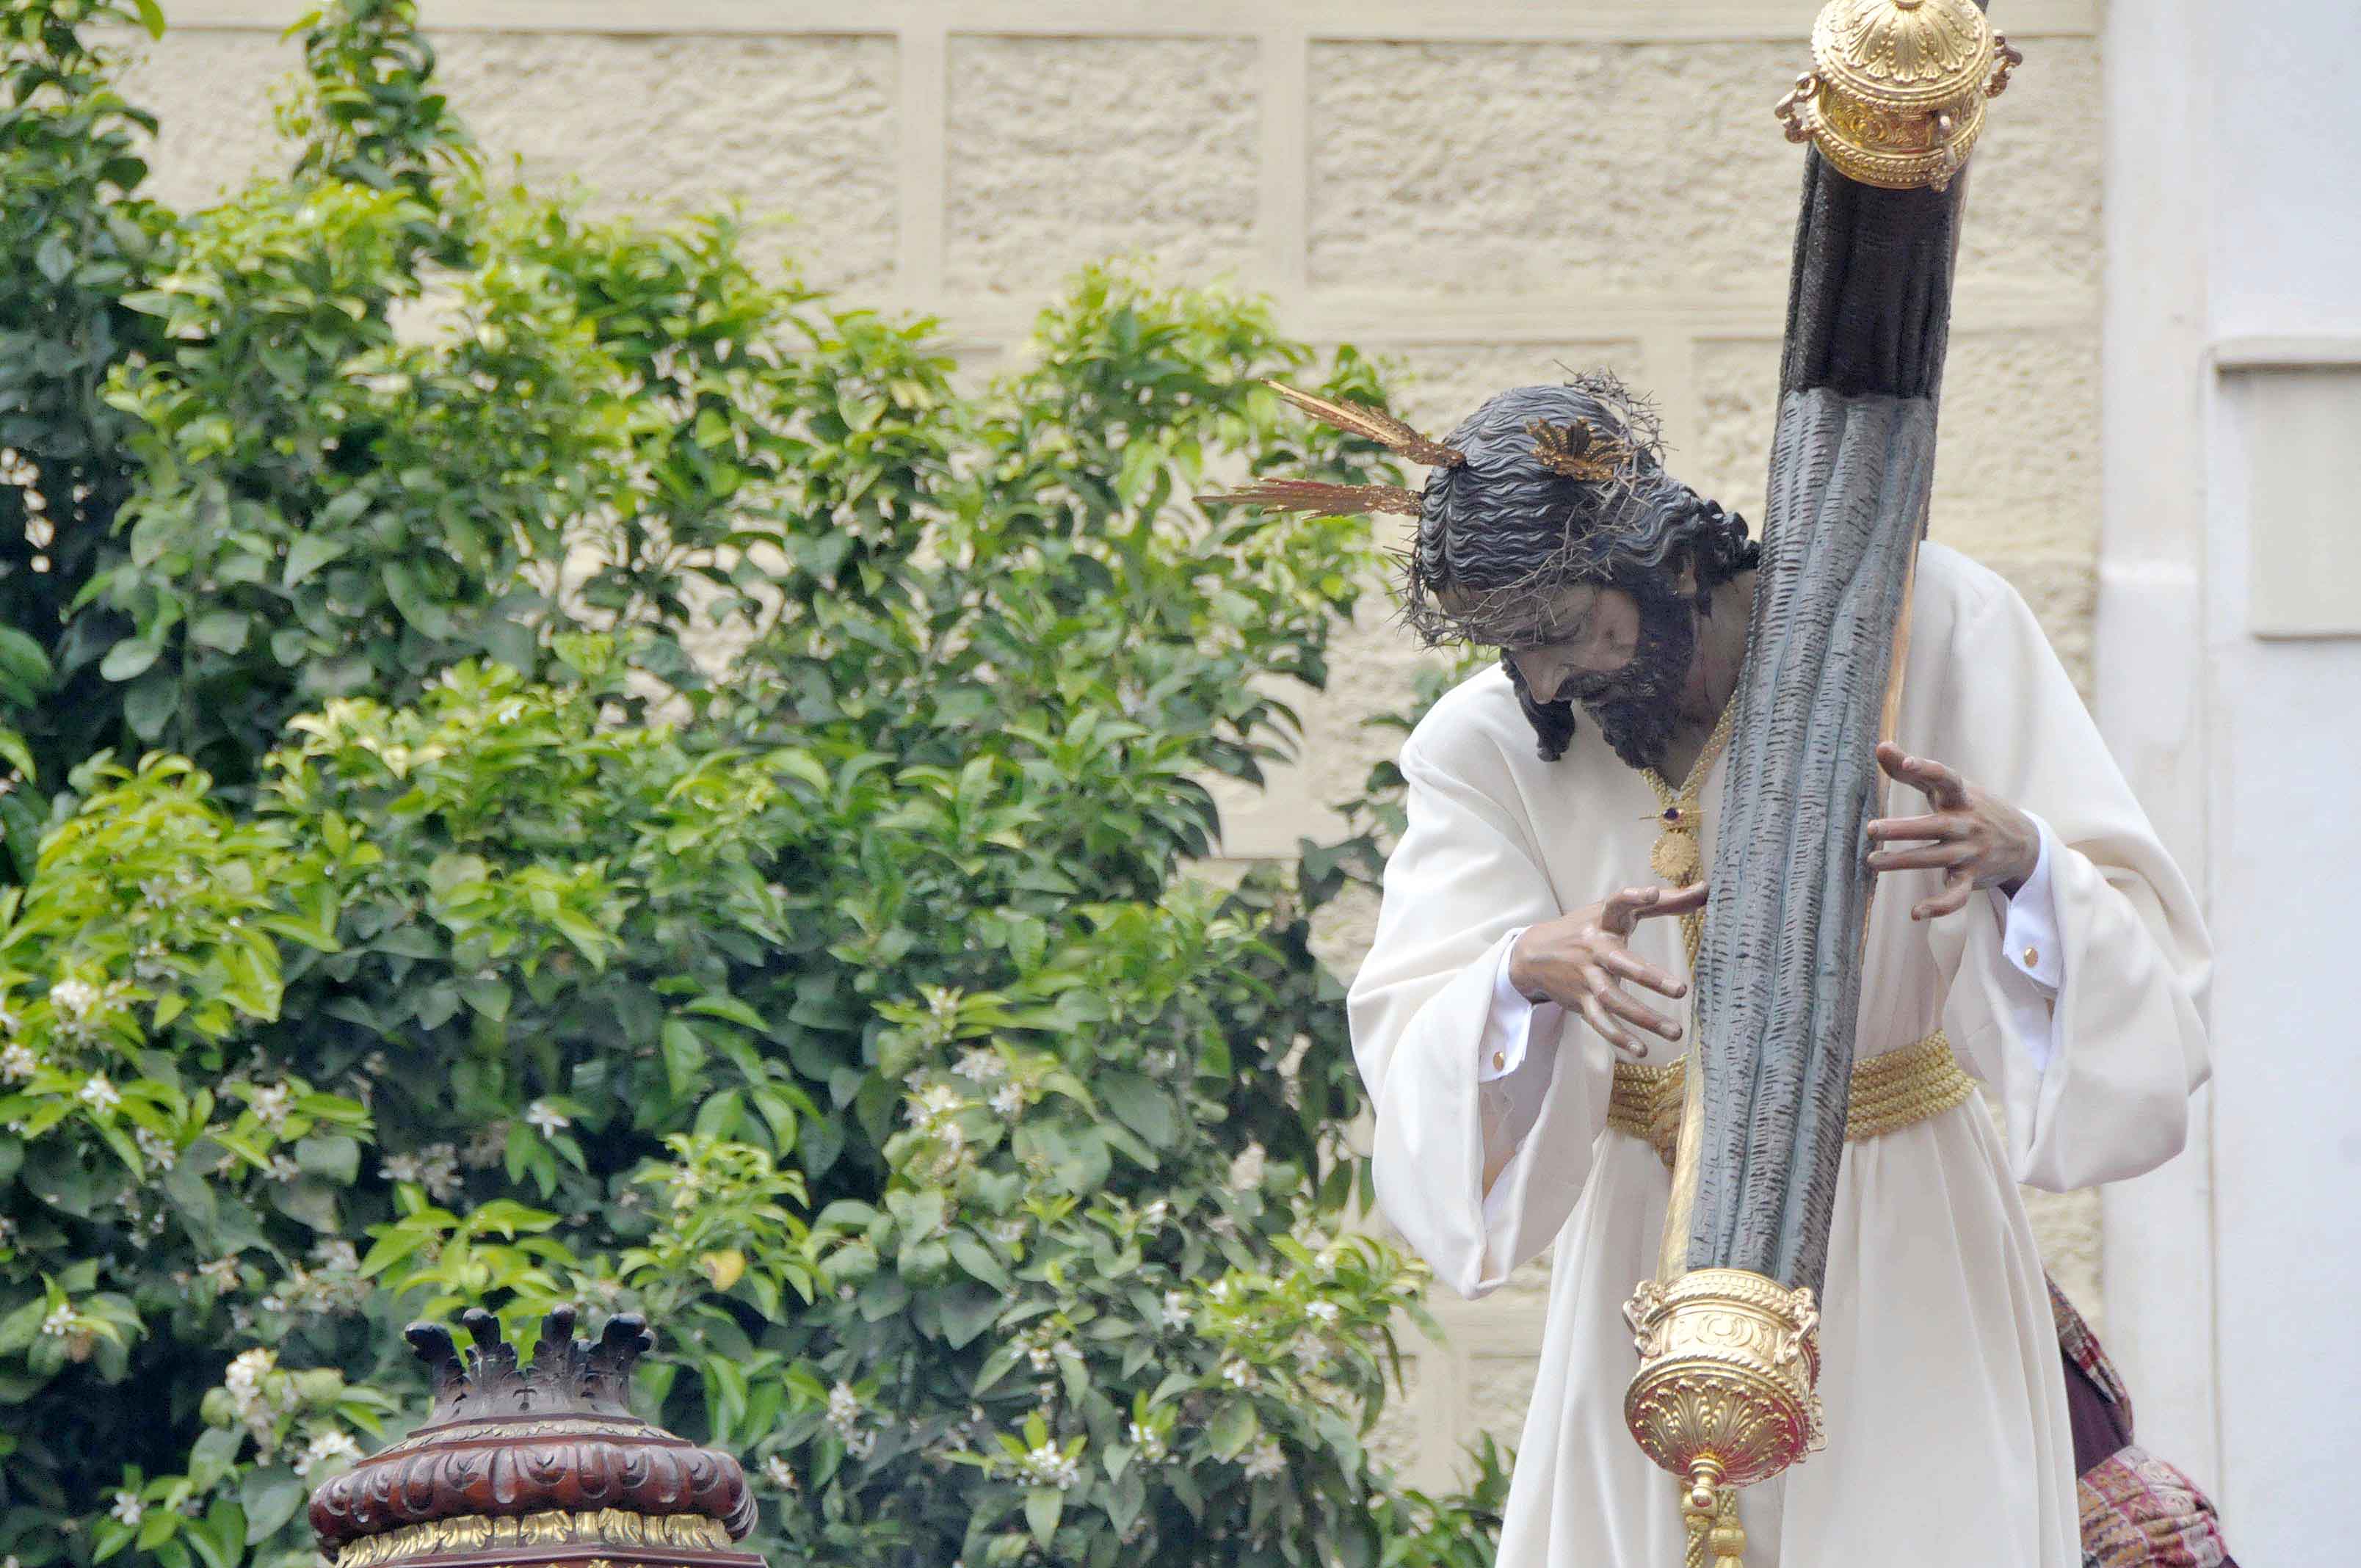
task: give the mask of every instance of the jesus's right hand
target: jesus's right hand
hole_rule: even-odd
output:
[[[1526,928],[1509,955],[1509,981],[1520,993],[1535,1002],[1548,1000],[1578,1014],[1619,1051],[1636,1060],[1647,1048],[1630,1026],[1647,1030],[1672,1043],[1683,1037],[1681,1024],[1643,1004],[1624,988],[1627,981],[1676,1001],[1686,994],[1686,983],[1633,956],[1626,943],[1641,918],[1689,914],[1705,906],[1708,890],[1703,882],[1676,889],[1656,886],[1626,888],[1603,901]]]

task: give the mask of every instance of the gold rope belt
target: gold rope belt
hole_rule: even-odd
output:
[[[1848,1142],[1867,1139],[1906,1127],[1963,1103],[1975,1093],[1976,1082],[1960,1068],[1945,1034],[1939,1029],[1908,1047],[1857,1062],[1852,1071],[1846,1135]],[[1621,1061],[1615,1063],[1607,1126],[1651,1143],[1668,1168],[1674,1162],[1683,1107],[1685,1064],[1677,1060],[1661,1067]]]

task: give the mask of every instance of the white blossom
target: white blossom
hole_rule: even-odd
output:
[[[1070,1489],[1082,1483],[1082,1467],[1078,1458],[1067,1455],[1055,1447],[1046,1442],[1029,1450],[1019,1462],[1019,1468],[1024,1477],[1034,1484]]]
[[[114,1518],[126,1526],[136,1527],[140,1524],[145,1516],[145,1507],[136,1493],[129,1490],[118,1490],[115,1495],[110,1512]]]
[[[421,1151],[430,1161],[430,1184],[432,1165],[439,1158],[453,1162],[452,1190],[455,1194],[457,1190],[456,1169],[462,1166],[469,1169],[490,1169],[504,1163],[511,1125],[506,1118],[482,1123],[470,1135],[464,1147],[455,1148],[449,1142],[428,1146]]]
[[[1334,1302],[1323,1299],[1315,1299],[1306,1305],[1306,1315],[1324,1325],[1333,1325],[1339,1320],[1340,1310]]]
[[[345,1269],[330,1266],[315,1271],[296,1267],[271,1293],[260,1299],[264,1310],[301,1315],[317,1315],[360,1310],[369,1296],[369,1284],[358,1277],[356,1266]]]
[[[1168,1456],[1169,1451],[1164,1435],[1156,1429],[1135,1420],[1130,1423],[1128,1431],[1129,1440],[1143,1459],[1151,1463],[1159,1462]]]
[[[1053,1353],[1049,1345],[1036,1344],[1028,1349],[1027,1357],[1034,1370],[1040,1372],[1046,1372],[1051,1369],[1054,1364]]]
[[[1244,1474],[1248,1480],[1267,1479],[1285,1474],[1287,1464],[1283,1451],[1275,1440],[1266,1435],[1256,1442],[1249,1450],[1244,1464]]]
[[[40,1326],[40,1333],[51,1337],[65,1337],[74,1331],[74,1314],[70,1305],[60,1303],[46,1315]]]
[[[1159,1199],[1153,1201],[1141,1211],[1140,1219],[1144,1225],[1150,1228],[1160,1227],[1170,1218],[1170,1205],[1167,1200]]]
[[[322,1464],[338,1458],[357,1461],[360,1456],[359,1445],[348,1433],[330,1431],[317,1433],[313,1437],[304,1453],[294,1461],[292,1467],[297,1475],[306,1475]]]
[[[104,1075],[93,1074],[82,1084],[76,1097],[98,1111],[112,1110],[120,1104],[121,1094]]]
[[[1191,1323],[1193,1312],[1190,1298],[1181,1290],[1175,1289],[1165,1292],[1161,1309],[1168,1327],[1183,1328]]]
[[[962,1052],[953,1070],[979,1085],[995,1082],[1007,1076],[1006,1063],[997,1051],[985,1047],[972,1047]]]
[[[847,1382],[840,1381],[830,1392],[826,1418],[829,1423],[842,1431],[851,1427],[859,1420],[863,1408],[859,1397]]]
[[[232,1361],[225,1374],[224,1386],[230,1395],[234,1403],[245,1404],[258,1399],[265,1378],[276,1368],[275,1354],[267,1349],[257,1346],[243,1352]]]
[[[356,1244],[345,1238],[328,1238],[314,1245],[311,1255],[323,1268],[342,1272],[357,1272],[360,1266]]]
[[[38,1059],[30,1049],[20,1043],[12,1043],[0,1052],[0,1075],[13,1081],[20,1081],[31,1078],[38,1069]]]
[[[57,982],[50,990],[49,995],[53,1009],[75,1021],[83,1020],[101,1000],[101,993],[95,986],[78,979],[69,979]]]
[[[571,1125],[570,1119],[544,1100],[536,1100],[526,1108],[523,1116],[527,1124],[541,1132],[544,1137],[552,1136]]]
[[[919,1036],[931,1045],[948,1045],[960,1035],[961,992],[953,988],[926,986],[921,988],[928,1003],[928,1014]]]
[[[236,1288],[239,1279],[239,1266],[236,1256],[223,1256],[199,1266],[197,1272],[198,1277],[214,1286],[217,1291],[225,1292]],[[233,1362],[233,1371],[236,1364]]]
[[[462,1185],[458,1172],[463,1157],[451,1143],[441,1142],[425,1146],[418,1151],[421,1162],[420,1182],[437,1202],[448,1202],[460,1195]],[[475,1146],[472,1139],[466,1158],[471,1168],[483,1168],[474,1159]],[[504,1149],[508,1124],[504,1121],[498,1124],[500,1144]],[[497,1164],[501,1157],[496,1152],[489,1163]]]
[[[291,1091],[282,1084],[271,1084],[255,1089],[249,1105],[259,1121],[275,1132],[283,1128],[290,1113]]]
[[[765,1459],[762,1466],[762,1472],[766,1481],[777,1490],[791,1492],[797,1489],[797,1481],[792,1468],[783,1455],[774,1454]]]
[[[1251,1390],[1258,1384],[1258,1376],[1252,1365],[1241,1360],[1234,1359],[1224,1363],[1221,1368],[1221,1376],[1234,1386],[1243,1390]]]
[[[144,1156],[162,1170],[170,1171],[177,1163],[178,1147],[168,1139],[146,1128],[135,1129],[134,1137],[136,1146]]]
[[[855,1460],[864,1460],[873,1453],[877,1440],[877,1434],[874,1431],[863,1430],[846,1434],[843,1440],[847,1455]]]

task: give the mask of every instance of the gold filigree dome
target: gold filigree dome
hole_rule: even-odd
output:
[[[1812,38],[1814,70],[1802,75],[1773,110],[1791,141],[1815,143],[1836,170],[1855,181],[1888,189],[1946,188],[1962,169],[1983,127],[1986,100],[2000,95],[2023,55],[1994,32],[1972,0],[1830,0],[1816,19]]]
[[[1818,14],[1812,43],[1814,60],[1822,80],[1849,88],[1858,95],[1894,104],[1944,100],[1980,87],[1993,58],[1993,32],[1983,12],[1970,0],[1836,0]]]

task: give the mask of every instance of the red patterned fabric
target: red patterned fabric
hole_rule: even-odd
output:
[[[2052,1281],[2049,1288],[2065,1372],[2075,1442],[2081,1531],[2085,1568],[2234,1568],[2213,1506],[2184,1474],[2134,1443],[2131,1404],[2124,1382],[2083,1319]]]
[[[2113,1365],[2085,1321],[2051,1279],[2047,1281],[2061,1349],[2070,1362],[2082,1369],[2114,1409],[2126,1434],[2133,1426],[2132,1408],[2127,1390]]]
[[[2087,1568],[2235,1568],[2211,1503],[2179,1469],[2132,1444],[2084,1473],[2078,1485],[2081,1538]]]

